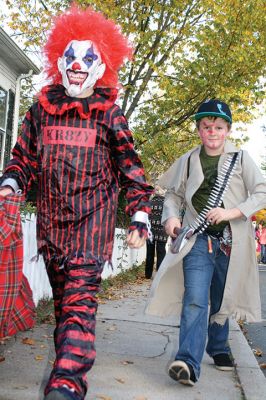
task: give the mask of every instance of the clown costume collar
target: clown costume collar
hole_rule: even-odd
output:
[[[118,91],[116,88],[95,88],[93,94],[90,96],[85,98],[69,97],[65,92],[65,87],[61,85],[49,85],[42,88],[42,89],[38,96],[39,101],[43,108],[50,114],[55,115],[55,114],[60,115],[64,114],[68,110],[72,109],[76,109],[79,113],[80,117],[85,119],[89,117],[92,109],[106,110],[112,107],[117,99]]]

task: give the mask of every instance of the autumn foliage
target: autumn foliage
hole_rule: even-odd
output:
[[[136,147],[140,154],[150,178],[153,179],[164,170],[178,157],[199,142],[191,117],[200,103],[208,98],[216,97],[222,99],[231,106],[234,122],[248,123],[257,113],[258,105],[265,103],[265,49],[266,37],[265,20],[266,4],[264,0],[225,0],[221,1],[205,0],[175,0],[169,1],[147,0],[75,0],[82,8],[91,7],[96,11],[100,11],[109,19],[113,19],[121,28],[124,35],[128,37],[134,46],[133,60],[120,70],[119,80],[124,85],[121,94],[120,103],[133,131]],[[46,41],[53,18],[69,6],[69,0],[19,0],[15,2],[7,0],[10,12],[9,17],[5,19],[14,32],[13,37],[23,43],[25,51],[31,56],[39,57],[41,47]]]

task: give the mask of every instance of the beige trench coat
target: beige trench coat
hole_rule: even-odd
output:
[[[259,289],[259,279],[255,248],[254,231],[251,221],[251,216],[261,209],[266,207],[266,182],[257,166],[246,151],[242,151],[241,158],[237,164],[228,189],[224,197],[223,204],[226,209],[237,207],[244,214],[243,218],[230,221],[232,232],[232,248],[222,303],[219,312],[213,316],[212,321],[223,324],[226,318],[230,316],[252,322],[261,321],[261,307]],[[173,216],[179,216],[180,210],[185,206],[186,211],[183,222],[184,226],[193,221],[197,215],[191,200],[194,194],[200,186],[204,178],[199,157],[200,145],[178,159],[160,179],[159,185],[168,190],[165,200],[162,222]],[[189,241],[179,254],[167,253],[153,281],[145,313],[163,317],[169,315],[180,315],[184,288],[182,261],[183,257],[189,252],[195,242],[196,234]],[[239,150],[230,142],[226,140],[224,152],[220,158],[218,166],[219,171],[228,154]],[[189,155],[190,160],[189,175],[187,179],[187,167]]]

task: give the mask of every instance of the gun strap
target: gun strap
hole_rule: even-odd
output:
[[[240,152],[237,152],[232,155],[229,155],[225,161],[217,177],[208,199],[206,205],[202,211],[198,215],[194,222],[189,225],[194,231],[194,233],[201,233],[205,231],[210,224],[210,221],[207,221],[206,218],[207,213],[213,208],[219,207],[222,203],[225,194],[228,188],[233,174],[236,166],[236,162],[240,156]]]

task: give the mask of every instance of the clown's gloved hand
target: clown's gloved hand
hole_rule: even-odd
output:
[[[139,222],[135,221],[134,223],[133,221],[129,227],[128,231],[129,233],[133,231],[138,230],[138,233],[141,239],[143,236],[146,240],[148,236],[148,228],[146,224],[142,222]]]
[[[140,211],[139,211],[134,214],[134,215],[128,231],[127,242],[130,248],[138,248],[142,247],[145,243],[147,238],[152,239],[152,237],[149,220],[148,219],[148,214],[144,212]]]

